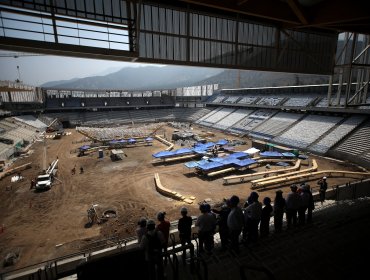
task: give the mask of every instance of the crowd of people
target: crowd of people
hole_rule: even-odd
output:
[[[286,230],[312,222],[312,212],[315,206],[310,186],[306,182],[299,185],[294,184],[290,186],[290,191],[284,199],[282,190],[277,190],[273,201],[268,197],[264,197],[260,203],[258,192],[252,191],[245,202],[241,203],[240,198],[234,195],[224,200],[222,206],[213,208],[206,202],[200,204],[199,209],[200,213],[197,217],[195,224],[197,230],[199,246],[198,254],[212,254],[214,247],[214,233],[219,232],[221,244],[221,250],[232,250],[238,254],[240,244],[248,245],[255,243],[261,238],[267,237],[270,233],[270,222],[272,218],[274,232],[279,234],[283,229],[283,219],[286,215]],[[166,263],[166,254],[168,245],[170,229],[170,222],[165,219],[166,212],[158,212],[157,217],[158,223],[151,219],[141,218],[136,231],[139,245],[144,251],[151,275],[156,275],[157,279],[163,279],[164,267]],[[191,243],[191,237],[193,221],[186,207],[181,207],[180,212],[181,216],[178,221],[178,230],[181,246]],[[326,176],[318,181],[321,204],[325,199],[325,193],[327,189]],[[184,248],[182,257],[186,257],[186,253]]]

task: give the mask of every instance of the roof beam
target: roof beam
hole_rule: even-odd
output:
[[[308,24],[308,21],[305,16],[304,13],[301,8],[299,4],[296,0],[287,0],[287,2],[290,7],[295,14],[302,23],[306,25]]]
[[[281,1],[271,0],[265,0],[261,6],[260,0],[253,0],[234,2],[236,1],[210,0],[204,0],[200,1],[192,0],[180,0],[181,2],[217,9],[223,11],[233,12],[239,14],[281,22],[297,25],[301,24],[296,15],[292,11],[289,7],[287,3]]]

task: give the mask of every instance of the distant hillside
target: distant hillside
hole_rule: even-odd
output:
[[[224,69],[191,67],[169,66],[161,67],[147,66],[145,67],[126,67],[116,72],[102,76],[96,76],[70,80],[68,81],[56,81],[43,84],[42,87],[49,87],[83,89],[118,89],[135,90],[176,88],[179,87],[191,86],[201,81],[218,74]]]
[[[213,68],[188,67],[174,66],[157,67],[153,66],[147,66],[138,68],[130,67],[123,68],[119,71],[102,76],[96,76],[70,80],[66,81],[55,81],[46,83],[41,86],[46,87],[68,88],[75,89],[114,89],[135,90],[158,89],[165,89],[208,84],[219,84],[220,89],[240,87],[242,88],[249,87],[278,86],[299,85],[309,84],[328,83],[328,76],[312,75],[285,73],[241,70],[239,74],[237,70],[229,70]],[[240,85],[238,77],[240,74]]]
[[[237,70],[224,70],[223,72],[211,77],[204,80],[198,83],[199,85],[206,84],[218,83],[220,88],[224,89],[229,88],[234,88],[241,87],[239,88],[256,87],[280,86],[299,85],[306,85],[313,84],[328,83],[329,79],[328,76],[316,75],[309,75],[289,73],[255,71],[241,70],[239,74]],[[240,74],[240,86],[239,83],[239,76]]]
[[[67,83],[71,83],[76,81],[80,79],[78,78],[74,78],[69,80],[65,80],[55,81],[47,82],[41,85],[41,87],[56,87],[60,84]]]

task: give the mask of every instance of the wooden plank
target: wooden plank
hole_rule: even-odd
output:
[[[5,177],[7,176],[15,173],[26,169],[31,167],[32,162],[30,162],[14,168],[6,170],[5,172],[0,175],[0,180]]]
[[[263,178],[251,181],[253,186],[253,184],[257,184],[255,185],[259,184],[261,182],[273,180],[281,178],[285,178],[285,177],[294,175],[303,173],[312,172],[316,171],[318,167],[317,163],[315,159],[313,159],[312,162],[312,167],[307,169],[296,171],[284,174],[273,176],[275,177]]]
[[[261,176],[269,174],[280,173],[285,173],[289,171],[293,171],[298,169],[300,167],[301,161],[302,160],[298,160],[294,166],[289,168],[285,168],[267,171],[250,174],[238,175],[225,177],[223,178],[224,182],[224,184],[227,184],[229,180],[240,180],[240,182],[243,182],[248,181],[249,178],[252,178],[256,176]]]

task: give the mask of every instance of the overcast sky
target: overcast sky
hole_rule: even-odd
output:
[[[20,73],[20,80],[26,84],[38,86],[46,82],[60,80],[66,80],[74,78],[80,78],[97,75],[105,75],[119,70],[124,67],[134,67],[147,66],[148,64],[133,63],[102,60],[87,59],[67,57],[46,55],[36,56],[20,56],[16,58],[12,57],[3,57],[16,53],[13,51],[0,50],[0,80],[9,80],[14,81],[19,78],[18,76]],[[153,66],[159,66],[161,65],[150,64]],[[18,71],[17,66],[19,66],[19,74]]]

